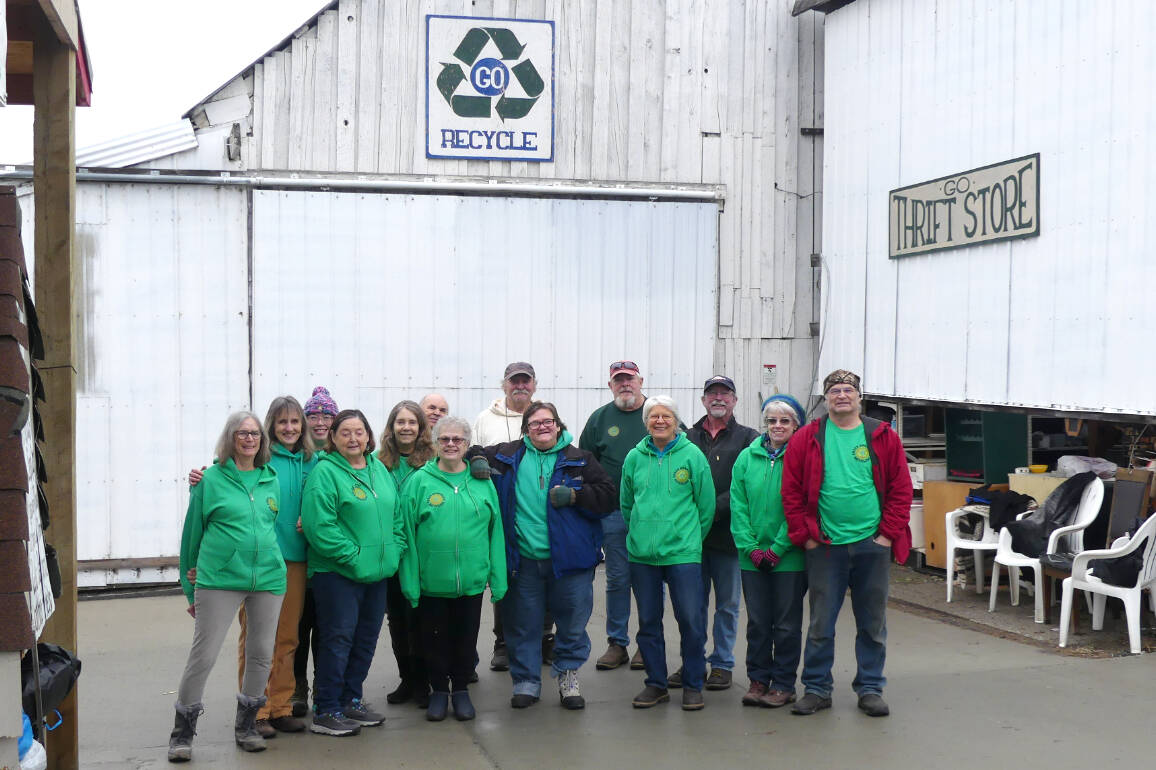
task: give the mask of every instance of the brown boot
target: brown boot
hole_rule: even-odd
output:
[[[641,651],[641,649],[637,649],[636,652],[630,661],[630,670],[645,670],[645,665]]]
[[[751,679],[749,688],[742,698],[742,705],[747,706],[753,706],[757,707],[763,705],[761,700],[767,693],[767,684]]]
[[[629,655],[625,647],[612,642],[609,645],[606,651],[596,662],[596,670],[613,670],[630,661]]]

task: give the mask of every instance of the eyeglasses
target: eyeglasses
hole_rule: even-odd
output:
[[[463,437],[457,436],[442,436],[438,438],[439,443],[444,446],[458,445],[465,444],[467,440]]]
[[[764,420],[765,425],[790,425],[795,421],[789,417],[769,417]]]
[[[313,414],[307,415],[306,419],[310,422],[315,422],[332,423],[332,422],[336,416],[322,413],[317,413]]]
[[[242,439],[258,439],[262,436],[260,431],[247,431],[239,430],[234,433],[235,437]]]
[[[541,428],[553,428],[556,422],[553,418],[549,418],[545,419],[531,421],[527,423],[528,428],[532,430],[537,430]]]
[[[851,395],[857,392],[855,388],[851,386],[846,386],[842,387],[834,386],[826,392],[826,396]]]

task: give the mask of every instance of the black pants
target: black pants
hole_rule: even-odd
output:
[[[422,630],[421,637],[431,691],[444,692],[466,690],[474,668],[483,596],[479,594],[456,598],[420,597],[419,620]]]
[[[294,663],[293,667],[297,693],[305,693],[309,692],[308,661],[311,647],[316,662],[320,643],[319,636],[316,632],[316,618],[314,598],[312,588],[307,584],[305,591],[303,610],[298,631],[298,644],[294,657]]]
[[[396,575],[387,579],[388,624],[393,652],[397,663],[400,676],[403,681],[417,686],[423,686],[427,681],[427,676],[424,657],[422,653],[421,632],[418,612],[402,594],[399,579]]]

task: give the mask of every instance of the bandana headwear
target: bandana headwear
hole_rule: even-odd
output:
[[[825,394],[830,388],[836,385],[845,384],[852,385],[861,395],[860,377],[851,371],[843,369],[839,369],[828,374],[824,381],[823,388]]]
[[[306,402],[303,410],[306,415],[315,414],[327,414],[336,416],[339,410],[335,402],[330,395],[329,391],[325,387],[319,386],[312,390],[312,395]]]

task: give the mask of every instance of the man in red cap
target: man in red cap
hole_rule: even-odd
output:
[[[612,392],[613,400],[594,411],[588,419],[579,441],[580,448],[591,452],[619,487],[621,481],[622,466],[626,456],[647,433],[642,417],[642,407],[646,399],[642,392],[643,378],[636,362],[621,359],[610,364],[608,386]],[[607,590],[606,600],[608,649],[595,663],[598,670],[615,669],[629,661],[632,669],[643,669],[640,652],[636,651],[634,659],[629,657],[630,572],[626,543],[626,526],[621,512],[616,510],[602,520]]]

